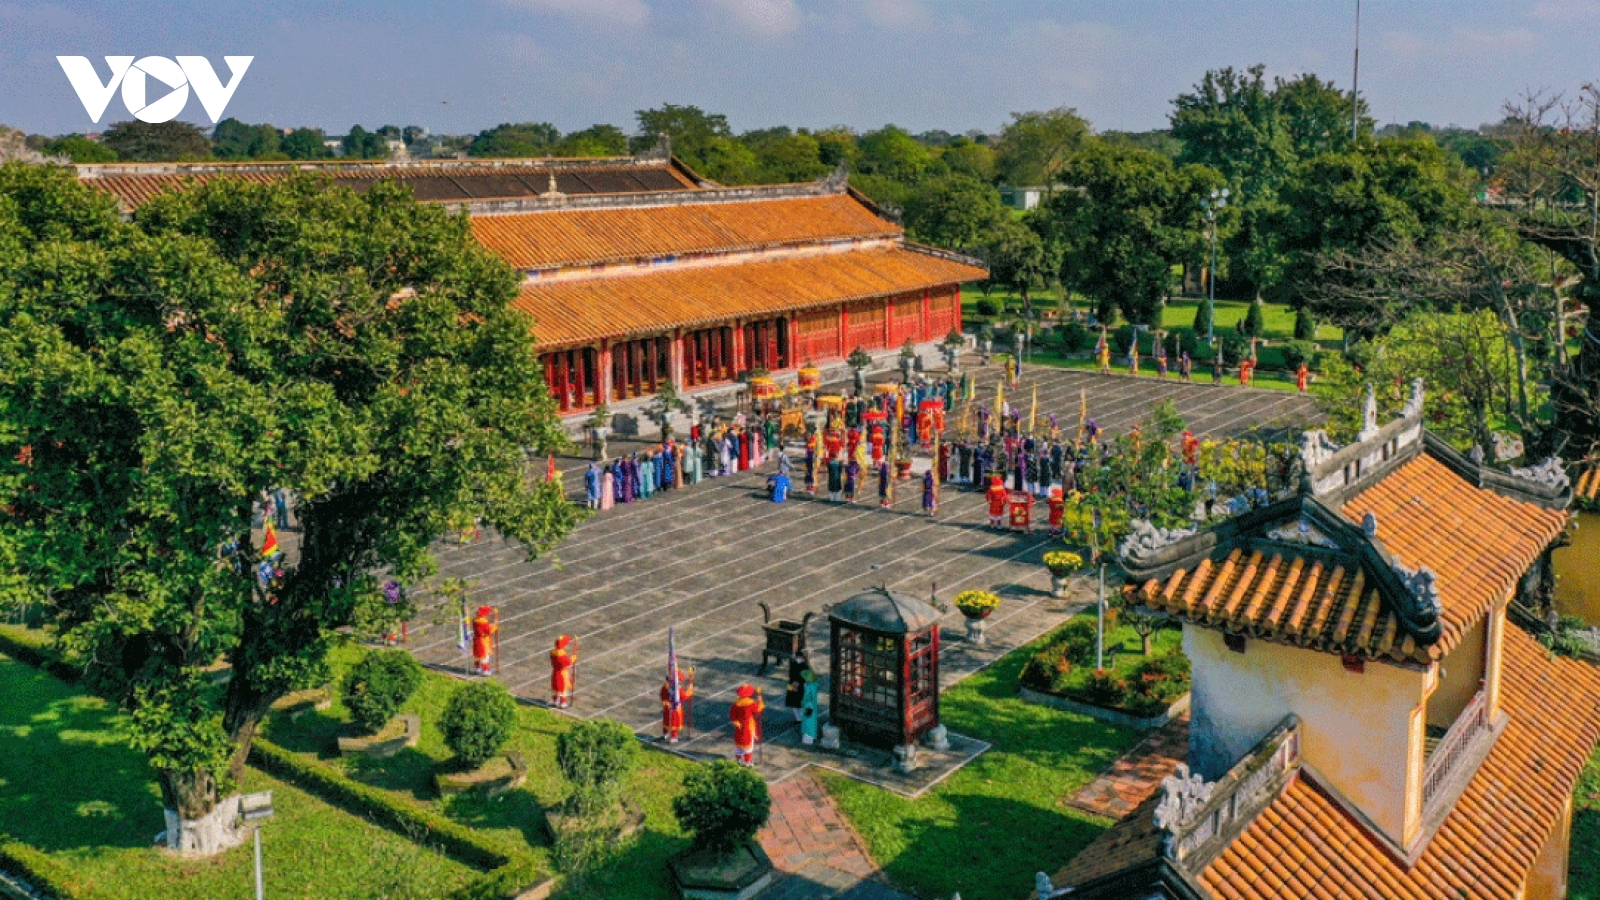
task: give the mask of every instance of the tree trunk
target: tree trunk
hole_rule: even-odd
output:
[[[238,796],[218,801],[215,779],[208,772],[158,770],[158,781],[163,794],[166,829],[163,842],[168,849],[194,855],[212,855],[229,849],[244,841],[244,831],[238,827]]]
[[[1141,647],[1141,655],[1148,657],[1151,653],[1152,632],[1146,631],[1140,631]]]
[[[258,726],[277,697],[261,690],[253,683],[246,670],[235,662],[233,676],[229,680],[223,704],[223,727],[235,746],[229,762],[229,774],[234,783],[240,782]]]

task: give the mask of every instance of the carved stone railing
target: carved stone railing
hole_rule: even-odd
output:
[[[1164,795],[1155,812],[1156,825],[1167,832],[1164,848],[1165,855],[1189,871],[1197,871],[1262,810],[1275,799],[1299,766],[1300,737],[1298,717],[1291,714],[1225,775],[1211,784],[1180,763],[1177,774],[1163,780]]]
[[[1479,740],[1487,737],[1493,732],[1485,691],[1480,688],[1460,714],[1426,760],[1422,784],[1423,808],[1427,810],[1450,782],[1462,760],[1473,755],[1472,751]]]

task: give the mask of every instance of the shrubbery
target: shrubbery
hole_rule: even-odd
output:
[[[1291,340],[1283,344],[1280,348],[1283,356],[1286,368],[1291,371],[1297,371],[1302,362],[1309,366],[1315,356],[1316,349],[1314,345],[1308,341],[1300,340]]]
[[[684,779],[684,792],[673,800],[673,813],[682,829],[693,834],[694,847],[724,853],[742,846],[753,838],[769,817],[771,802],[766,783],[754,769],[741,767],[727,760],[718,760],[708,765],[694,767]]]
[[[485,764],[502,749],[513,733],[517,709],[516,702],[503,685],[495,681],[483,680],[468,683],[455,691],[450,697],[441,715],[438,723],[446,744],[465,768],[476,768]]]
[[[369,734],[379,731],[393,718],[421,685],[424,673],[422,667],[408,652],[401,650],[377,650],[369,653],[350,669],[343,682],[343,700],[357,726]]]
[[[1265,331],[1264,311],[1262,302],[1258,298],[1250,304],[1246,315],[1240,325],[1240,329],[1243,334],[1250,337],[1261,337]]]
[[[1070,354],[1081,352],[1090,348],[1096,340],[1095,336],[1080,322],[1072,321],[1065,324],[1060,330],[1060,342],[1063,351]]]
[[[607,720],[589,720],[578,723],[557,738],[556,758],[558,765],[573,789],[573,806],[585,810],[595,810],[617,801],[622,787],[638,756],[638,740],[630,728],[618,722]]]
[[[1128,673],[1111,669],[1089,670],[1095,663],[1096,627],[1092,618],[1085,616],[1071,619],[1053,634],[1046,645],[1035,653],[1025,665],[1020,677],[1023,686],[1099,706],[1143,716],[1153,715],[1164,710],[1190,688],[1190,665],[1188,659],[1176,650],[1144,658]],[[1107,609],[1106,629],[1108,633],[1117,627],[1116,609]]]
[[[1296,314],[1293,335],[1294,340],[1311,342],[1315,340],[1317,324],[1308,311],[1301,309]]]
[[[999,313],[999,306],[991,299],[987,297],[981,297],[976,300],[974,307],[976,313],[981,316],[992,317]]]

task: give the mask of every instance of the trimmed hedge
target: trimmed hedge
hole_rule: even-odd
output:
[[[45,671],[68,684],[75,684],[82,678],[82,670],[64,660],[51,649],[47,638],[32,640],[34,632],[17,629],[0,629],[0,652],[28,665]]]
[[[283,748],[258,735],[253,742],[249,761],[256,767],[348,811],[360,814],[380,825],[410,836],[419,831],[423,833],[422,843],[434,845],[444,853],[464,863],[488,870],[484,876],[450,894],[449,900],[510,900],[550,876],[536,859],[524,856],[512,857],[484,842],[473,830],[438,813],[390,798],[381,790],[356,782],[337,770]]]
[[[364,816],[381,825],[404,834],[419,831],[425,834],[426,842],[436,844],[442,851],[464,863],[488,870],[500,868],[513,861],[501,851],[483,842],[471,829],[444,816],[414,805],[395,801],[380,790],[360,783],[332,768],[283,748],[258,735],[251,744],[250,762],[258,768],[333,804]]]
[[[19,878],[28,882],[35,888],[60,900],[78,900],[87,896],[87,890],[79,886],[77,880],[68,867],[35,848],[0,833],[0,867]]]

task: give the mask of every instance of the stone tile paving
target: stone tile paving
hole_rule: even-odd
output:
[[[574,633],[580,642],[574,715],[611,717],[650,737],[659,733],[659,700],[668,626],[676,626],[681,664],[695,668],[698,695],[691,709],[692,737],[675,748],[690,755],[727,755],[731,745],[726,713],[735,688],[746,681],[761,687],[768,702],[766,734],[776,749],[795,725],[782,704],[784,671],[756,676],[764,640],[758,601],[768,603],[775,617],[795,620],[812,611],[808,646],[827,693],[827,608],[866,588],[880,585],[946,600],[967,587],[994,590],[1007,599],[989,627],[990,643],[980,648],[960,641],[961,617],[952,609],[946,615],[941,684],[947,686],[1058,624],[1077,608],[1075,599],[1053,600],[1040,557],[1053,541],[1039,530],[1029,534],[988,529],[981,494],[947,485],[935,519],[920,514],[920,491],[901,481],[895,506],[886,511],[873,502],[837,504],[800,495],[782,506],[765,501],[766,469],[713,480],[598,514],[578,527],[552,554],[529,563],[521,547],[488,534],[471,543],[439,545],[441,574],[473,580],[470,604],[493,604],[501,610],[502,666],[497,676],[517,695],[537,702],[548,698],[548,650],[557,634]],[[1031,367],[1009,398],[1027,404],[1037,383],[1040,413],[1053,412],[1068,431],[1075,427],[1081,391],[1088,391],[1090,416],[1111,433],[1130,427],[1163,398],[1171,397],[1197,433],[1219,436],[1306,420],[1316,413],[1308,398],[1276,392]],[[426,664],[462,668],[453,625],[433,626],[426,610],[412,627],[410,647]],[[778,779],[811,761],[773,748],[763,771]],[[991,399],[1000,368],[975,368],[980,396]],[[562,462],[582,469],[582,459]]]
[[[803,772],[771,785],[772,811],[768,824],[757,837],[783,877],[763,894],[769,900],[827,900],[832,897],[853,900],[913,900],[883,883],[877,867],[824,788],[808,774]]]
[[[1143,740],[1120,757],[1105,771],[1071,797],[1062,799],[1064,804],[1083,811],[1115,820],[1124,817],[1158,789],[1163,779],[1170,775],[1187,756],[1190,716],[1186,713],[1149,732]]]

